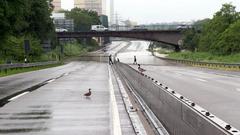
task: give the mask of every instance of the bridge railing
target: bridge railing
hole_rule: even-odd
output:
[[[121,63],[116,63],[116,69],[127,81],[134,89],[143,99],[149,107],[154,113],[162,123],[171,135],[240,135],[240,131],[236,129],[215,116],[206,110],[197,105],[193,102],[174,91],[166,86],[165,86],[152,78],[137,71],[128,65]]]
[[[114,26],[111,26],[110,25],[109,30],[114,31],[128,31],[140,29],[155,30],[178,30],[179,25],[146,25],[139,27],[141,28],[136,28],[133,26],[129,26],[118,25]]]

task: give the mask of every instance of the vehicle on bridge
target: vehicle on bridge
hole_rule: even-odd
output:
[[[108,28],[107,28],[102,25],[92,25],[91,27],[91,31],[108,31]]]
[[[177,25],[177,30],[182,30],[191,29],[193,27],[190,25],[179,25],[178,27]]]
[[[68,30],[63,28],[56,28],[56,30],[54,31],[59,32],[68,32]]]
[[[135,25],[133,29],[130,30],[135,31],[147,31],[148,29],[143,25],[136,25],[136,27]]]

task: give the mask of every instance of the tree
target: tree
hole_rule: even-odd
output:
[[[237,21],[239,18],[239,13],[235,11],[236,7],[230,4],[223,4],[221,10],[216,13],[215,14],[213,18],[209,22],[205,24],[202,32],[200,36],[199,46],[199,50],[202,51],[216,50],[211,46],[213,46],[218,43],[219,36],[233,23]]]
[[[75,8],[70,11],[65,11],[66,15],[67,18],[69,19],[73,19],[74,21],[74,31],[89,31],[91,29],[91,25],[95,25],[100,24],[100,20],[99,20],[97,12],[93,11],[86,10],[78,8]]]
[[[212,46],[212,50],[213,50],[219,54],[222,55],[228,55],[236,53],[240,53],[240,20],[233,24],[227,29],[222,33],[218,40],[220,41],[216,44],[217,45]]]
[[[31,4],[31,11],[29,15],[25,17],[29,23],[29,27],[25,30],[29,33],[31,33],[35,36],[42,40],[47,39],[54,34],[54,27],[53,20],[49,17],[51,16],[52,8],[49,4],[52,1],[40,0],[29,0],[29,1]]]
[[[200,35],[200,33],[202,30],[204,25],[208,22],[209,22],[209,19],[203,19],[205,20],[200,20],[195,22],[192,27],[192,28],[185,31],[184,34],[183,43],[183,47],[181,48],[191,51],[195,51],[198,47]]]
[[[0,42],[2,42],[2,41],[4,38],[4,36],[7,35],[5,34],[9,32],[10,28],[9,22],[7,18],[5,17],[7,13],[6,9],[7,7],[7,2],[3,0],[1,0],[0,3]]]
[[[24,56],[23,43],[24,39],[29,39],[32,44],[31,49],[32,49],[30,54],[33,57],[38,57],[42,52],[40,41],[47,39],[52,39],[55,37],[54,28],[53,22],[51,18],[50,18],[52,10],[51,1],[53,0],[1,0],[0,3],[0,55],[1,59],[5,59],[9,58],[17,60],[22,59]]]

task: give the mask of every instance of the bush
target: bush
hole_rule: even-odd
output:
[[[190,52],[182,52],[178,53],[170,53],[168,56],[168,58],[180,59],[185,60],[199,61],[208,62],[216,62],[233,63],[240,63],[240,53],[226,56],[217,55],[211,54],[213,53],[203,52],[194,52],[196,53]]]
[[[230,26],[226,31],[222,33],[219,39],[219,40],[218,44],[214,45],[212,48],[213,51],[216,52],[221,55],[229,55],[233,54],[240,53],[240,20]]]
[[[13,62],[24,62],[24,59],[26,56],[24,48],[24,40],[27,39],[30,41],[30,50],[27,56],[30,61],[34,61],[35,59],[39,59],[43,51],[41,46],[40,41],[30,35],[18,37],[13,36],[9,35],[7,39],[3,41],[0,52],[0,55],[2,59],[2,61],[9,61],[9,60]]]
[[[64,55],[67,56],[78,56],[88,51],[86,50],[88,49],[82,48],[84,47],[80,44],[76,43],[69,43],[65,45],[64,46]]]

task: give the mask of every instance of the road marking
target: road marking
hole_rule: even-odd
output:
[[[115,95],[113,87],[111,74],[110,70],[111,70],[110,66],[108,66],[109,76],[109,83],[110,93],[110,97],[111,111],[113,119],[112,121],[113,127],[113,135],[122,135],[120,123],[119,113],[118,109]]]
[[[197,78],[195,78],[196,80],[204,82],[206,82],[208,81],[203,79]]]
[[[25,92],[14,97],[13,97],[7,101],[12,101],[30,92],[28,91],[29,92]]]
[[[50,83],[56,80],[57,79],[52,79],[48,81],[46,82],[49,83]]]

